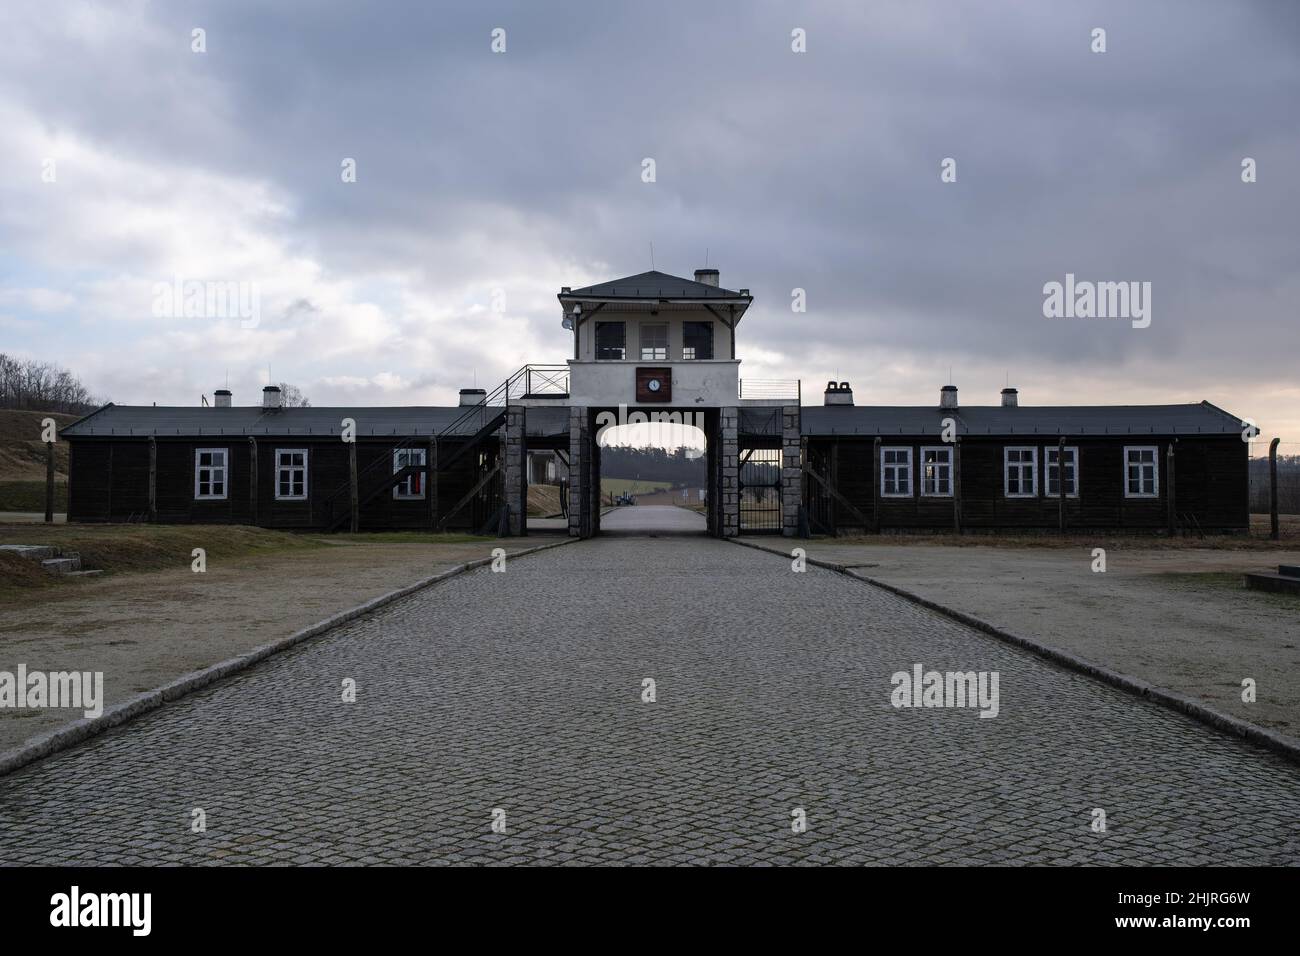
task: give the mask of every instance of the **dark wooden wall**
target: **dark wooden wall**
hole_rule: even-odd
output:
[[[255,509],[251,492],[252,446],[246,436],[196,440],[159,440],[156,444],[156,520],[161,523],[237,523],[289,529],[322,529],[330,524],[331,516],[344,516],[350,508],[348,446],[337,439],[257,439],[257,492]],[[70,439],[69,521],[80,522],[148,520],[150,441],[144,438],[74,439]],[[428,499],[395,499],[390,488],[361,508],[361,529],[428,529],[431,523]],[[480,457],[487,458],[490,468],[498,452],[496,441],[489,440],[437,476],[439,518],[471,489],[481,473]],[[195,451],[199,448],[228,449],[227,496],[225,500],[196,500],[194,494]],[[308,496],[305,501],[278,500],[275,496],[276,449],[308,448]],[[358,471],[362,476],[362,499],[370,487],[391,474],[392,440],[357,442]],[[484,507],[469,505],[447,524],[450,530],[477,529],[487,518]],[[439,455],[449,456],[456,446],[442,442]]]
[[[1077,498],[1066,497],[1066,527],[1101,529],[1159,529],[1168,527],[1168,491],[1167,454],[1170,438],[1119,436],[1112,438],[1067,438],[1067,447],[1079,448],[1080,493]],[[1058,498],[1046,495],[1045,451],[1057,443],[1039,436],[1035,439],[962,439],[960,454],[961,480],[961,525],[969,529],[994,528],[1054,529],[1058,527]],[[881,528],[953,528],[954,500],[920,495],[920,448],[938,444],[933,438],[893,437],[882,441],[882,447],[910,446],[912,450],[912,497],[876,499],[879,473],[872,438],[812,438],[808,440],[810,460],[863,515],[874,519],[878,505]],[[1174,440],[1174,502],[1180,526],[1193,523],[1205,530],[1245,530],[1248,526],[1248,448],[1237,436],[1184,436]],[[1155,445],[1159,450],[1160,497],[1149,499],[1125,498],[1123,448],[1134,445]],[[1032,445],[1038,449],[1038,497],[1009,499],[1003,493],[1003,450],[1011,445]],[[809,480],[805,494],[810,512],[828,515],[832,525],[841,528],[861,527],[863,523]]]

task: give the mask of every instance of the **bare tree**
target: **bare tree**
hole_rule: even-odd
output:
[[[296,386],[286,382],[278,383],[281,393],[281,402],[283,407],[311,407],[310,399]]]
[[[21,361],[0,352],[0,408],[75,413],[90,411],[99,404],[79,380],[68,370],[53,364],[33,360]]]

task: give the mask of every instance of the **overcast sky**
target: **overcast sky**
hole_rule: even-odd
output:
[[[1008,379],[1026,404],[1213,402],[1300,442],[1300,4],[1288,2],[723,2],[317,3],[4,0],[0,19],[0,351],[55,361],[76,371],[97,394],[123,404],[194,404],[228,380],[237,404],[255,403],[267,376],[300,384],[315,404],[449,404],[467,384],[491,387],[524,362],[563,362],[572,343],[561,327],[557,291],[649,269],[688,276],[708,258],[728,288],[749,287],[756,301],[738,330],[743,377],[802,379],[811,402],[829,377],[852,381],[858,403],[933,404],[950,371],[964,404],[992,404]],[[1082,280],[1151,282],[1151,326],[1138,329],[1125,319],[1045,319],[1043,286],[1070,273]],[[255,284],[261,320],[155,315],[156,285],[182,279]],[[806,289],[807,312],[791,311],[792,289]],[[1241,182],[1245,157],[1256,160],[1257,183]],[[356,159],[356,183],[342,182],[343,159]],[[943,159],[956,160],[956,182],[941,182]],[[656,160],[656,182],[641,181],[644,158]],[[206,52],[193,52],[192,29],[206,30]],[[806,31],[806,53],[792,51],[793,30]],[[505,53],[492,52],[493,29],[505,30]],[[1096,27],[1105,29],[1106,53],[1092,52]]]

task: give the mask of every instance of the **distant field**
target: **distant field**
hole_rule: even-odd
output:
[[[637,479],[601,478],[602,495],[612,494],[617,495],[628,493],[635,495],[648,494],[654,491],[671,488],[673,483],[666,481],[653,481]]]
[[[41,421],[47,417],[55,420],[59,429],[76,420],[79,416],[54,413],[0,409],[0,482],[20,480],[43,480],[46,468],[46,447],[41,441]],[[68,445],[58,441],[55,445],[55,474],[63,477],[67,473]],[[26,510],[1,507],[0,510]]]
[[[684,506],[690,509],[700,511],[705,509],[705,503],[699,498],[699,489],[692,487],[684,489],[666,489],[644,494],[638,496],[638,505],[667,505]]]

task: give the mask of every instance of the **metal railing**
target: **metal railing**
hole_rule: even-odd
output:
[[[797,402],[801,400],[801,380],[777,380],[745,379],[739,379],[738,395],[739,399],[760,400],[791,400]]]
[[[434,460],[419,466],[409,466],[400,473],[446,468],[470,447],[463,443],[492,426],[511,401],[528,397],[549,396],[562,397],[568,395],[568,366],[527,365],[519,369],[485,396],[483,401],[467,406],[448,424],[426,436],[414,435],[404,437],[390,444],[384,456],[375,458],[357,473],[358,496],[367,484],[382,491],[384,484],[390,484],[401,475],[392,469],[396,451],[434,443]],[[350,478],[322,500],[331,522],[335,521],[335,503],[352,492],[352,482]],[[448,439],[459,439],[457,450],[445,459],[437,453],[437,444]],[[379,485],[369,482],[377,475],[381,477]]]
[[[513,374],[507,381],[509,388],[508,399],[535,398],[566,398],[569,393],[569,369],[567,365],[526,365]]]

